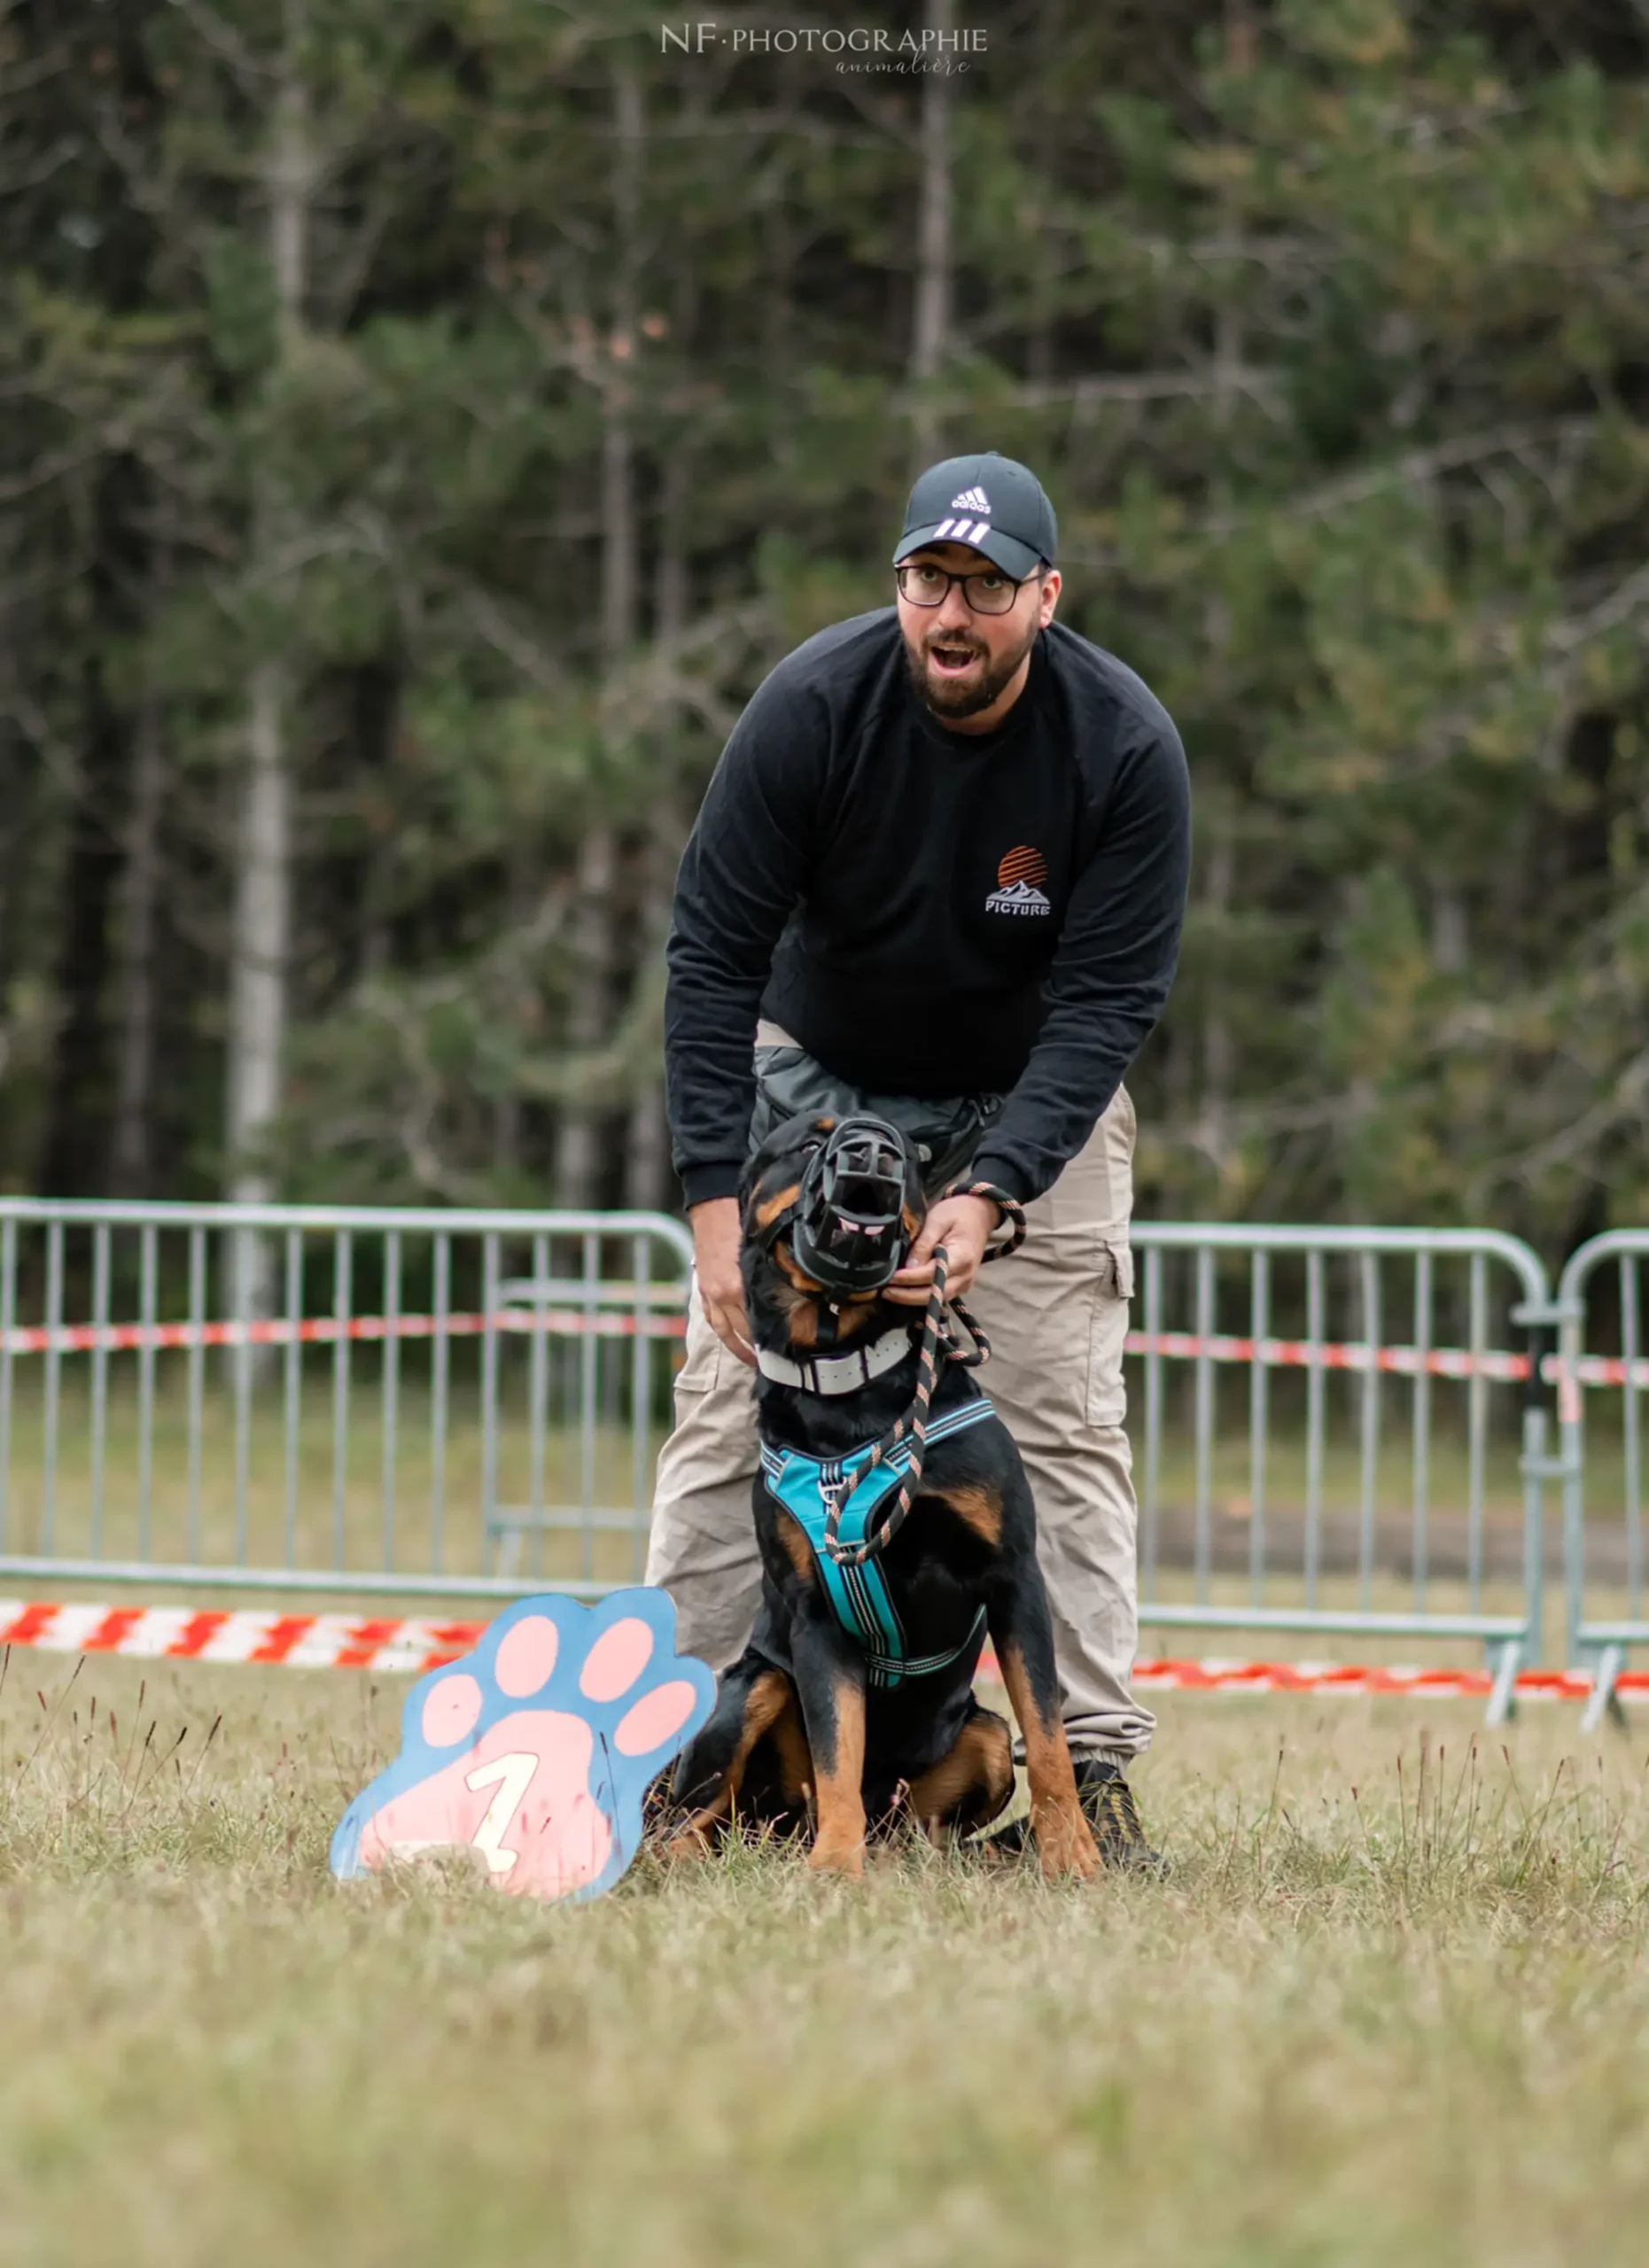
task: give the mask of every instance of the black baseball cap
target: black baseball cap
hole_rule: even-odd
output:
[[[1024,465],[994,452],[949,458],[930,468],[914,482],[906,508],[904,531],[893,556],[895,565],[924,545],[945,542],[965,544],[982,554],[1015,582],[1032,575],[1040,562],[1053,563],[1058,540],[1055,514],[1038,478]]]

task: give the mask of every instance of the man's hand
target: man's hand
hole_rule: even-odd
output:
[[[934,1277],[932,1253],[942,1243],[947,1252],[946,1295],[962,1296],[973,1285],[991,1236],[1001,1218],[1000,1208],[991,1200],[968,1196],[945,1198],[930,1210],[906,1265],[895,1275],[884,1296],[895,1303],[926,1306]]]
[[[746,1310],[739,1257],[742,1237],[740,1204],[735,1197],[704,1200],[690,1209],[698,1292],[707,1317],[719,1340],[738,1359],[753,1369],[756,1365]]]

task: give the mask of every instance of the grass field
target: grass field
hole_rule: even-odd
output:
[[[326,1841],[341,1806],[392,1746],[401,1687],[338,1674],[174,1667],[68,1664],[17,1652],[0,1695],[0,2255],[10,2268],[165,2268],[556,2263],[556,2268],[1141,2260],[1216,2268],[1332,2264],[1641,2263],[1649,2249],[1649,1727],[1578,1751],[1572,1712],[1531,1710],[1500,1746],[1467,1705],[1165,1700],[1156,1754],[1138,1775],[1150,1823],[1175,1861],[1170,1882],[1048,1890],[1032,1872],[906,1852],[853,1891],[763,1853],[679,1874],[645,1858],[615,1895],[592,1908],[531,1909],[449,1874],[337,1889],[325,1874]]]

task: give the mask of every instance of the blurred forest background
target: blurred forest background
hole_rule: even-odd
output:
[[[1649,1202],[1649,10],[1641,0],[914,0],[908,9],[732,10],[696,54],[661,37],[696,19],[604,0],[0,0],[0,1185],[38,1192],[674,1205],[660,1093],[661,951],[675,861],[723,736],[764,671],[813,628],[889,597],[888,551],[912,469],[948,450],[998,446],[1040,469],[1062,515],[1066,620],[1141,669],[1180,722],[1195,780],[1198,854],[1181,979],[1139,1071],[1141,1210],[1172,1215],[1496,1223],[1558,1247]],[[756,52],[763,30],[858,26],[973,33],[965,73],[847,73],[821,51]]]

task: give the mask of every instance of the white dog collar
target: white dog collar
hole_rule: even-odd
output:
[[[908,1326],[899,1326],[865,1347],[851,1348],[844,1353],[798,1362],[765,1348],[757,1348],[758,1366],[763,1376],[826,1397],[851,1393],[895,1368],[912,1350],[912,1338]]]

